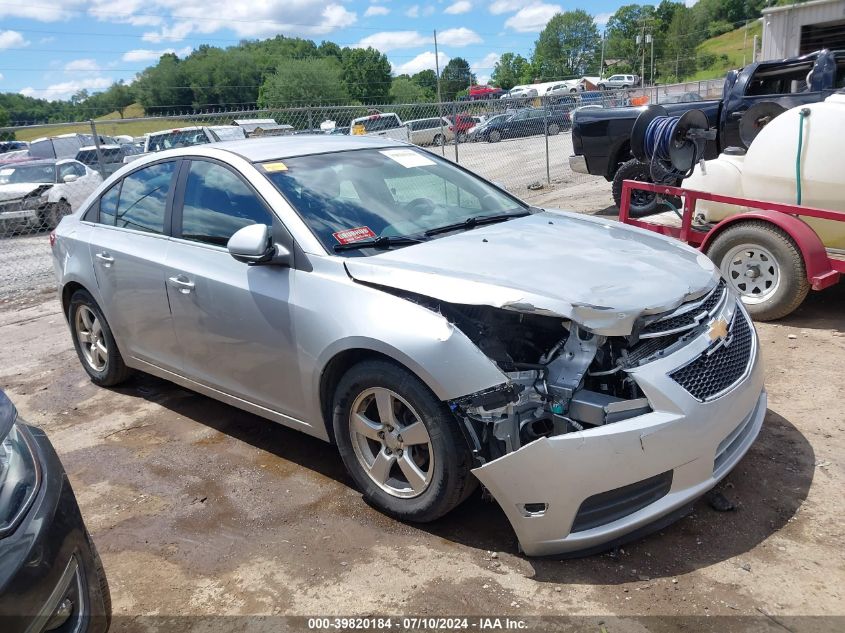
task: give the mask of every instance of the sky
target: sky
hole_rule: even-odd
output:
[[[453,56],[468,59],[481,84],[487,81],[501,53],[511,51],[529,56],[539,31],[556,12],[585,7],[601,28],[623,0],[594,0],[583,5],[547,0],[252,0],[0,0],[0,91],[51,99],[66,99],[79,90],[98,91],[121,79],[128,82],[167,51],[183,57],[200,45],[231,46],[241,40],[272,37],[278,34],[333,41],[342,46],[371,46],[387,54],[395,73],[413,73],[436,66],[432,31],[437,30],[441,69]]]

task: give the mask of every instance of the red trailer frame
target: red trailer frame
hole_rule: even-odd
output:
[[[798,205],[757,200],[710,193],[695,190],[629,180],[623,181],[619,220],[623,223],[659,233],[678,239],[697,248],[706,254],[711,243],[725,228],[747,220],[763,220],[771,223],[787,233],[793,240],[803,256],[808,280],[814,290],[821,290],[837,283],[845,272],[845,260],[830,257],[817,233],[799,217],[803,216],[845,222],[845,212],[821,209]],[[652,223],[647,221],[630,217],[630,197],[633,190],[649,191],[667,196],[682,197],[684,202],[680,228]],[[692,224],[698,199],[747,207],[752,210],[729,216],[706,231],[695,229]]]

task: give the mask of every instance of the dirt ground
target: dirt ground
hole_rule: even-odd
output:
[[[719,489],[737,508],[720,514],[701,499],[692,515],[659,532],[612,553],[575,560],[530,559],[518,554],[512,531],[500,509],[477,494],[448,517],[427,526],[410,526],[391,520],[365,504],[350,483],[334,447],[149,376],[137,375],[126,386],[111,390],[94,387],[80,366],[55,296],[43,293],[0,303],[0,382],[28,422],[46,429],[67,468],[86,521],[102,554],[114,601],[115,630],[174,630],[141,616],[244,614],[340,615],[401,614],[430,615],[597,616],[584,631],[695,631],[709,622],[720,622],[714,630],[732,630],[740,621],[759,631],[829,631],[845,629],[845,618],[794,619],[790,616],[845,616],[845,494],[845,402],[845,285],[811,296],[795,314],[777,324],[757,324],[766,363],[769,409],[759,440]],[[675,625],[648,616],[702,616]]]

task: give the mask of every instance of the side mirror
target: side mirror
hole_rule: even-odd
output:
[[[75,174],[68,174],[62,177],[62,179],[64,183],[71,183],[76,181],[79,177]]]
[[[251,265],[266,264],[273,264],[289,266],[291,255],[289,250],[283,246],[274,244],[269,227],[264,224],[254,224],[242,228],[232,235],[227,244],[228,253],[235,259]]]

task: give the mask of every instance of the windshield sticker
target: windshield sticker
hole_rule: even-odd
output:
[[[410,149],[394,149],[392,150],[384,150],[380,152],[387,157],[407,168],[426,166],[432,166],[436,164],[435,162],[423,154]]]
[[[287,166],[282,162],[274,162],[270,163],[266,163],[262,165],[265,171],[270,173],[284,171],[288,170]]]
[[[376,237],[376,234],[368,227],[364,226],[345,230],[333,233],[333,237],[341,244],[347,244],[367,239],[371,239]]]

